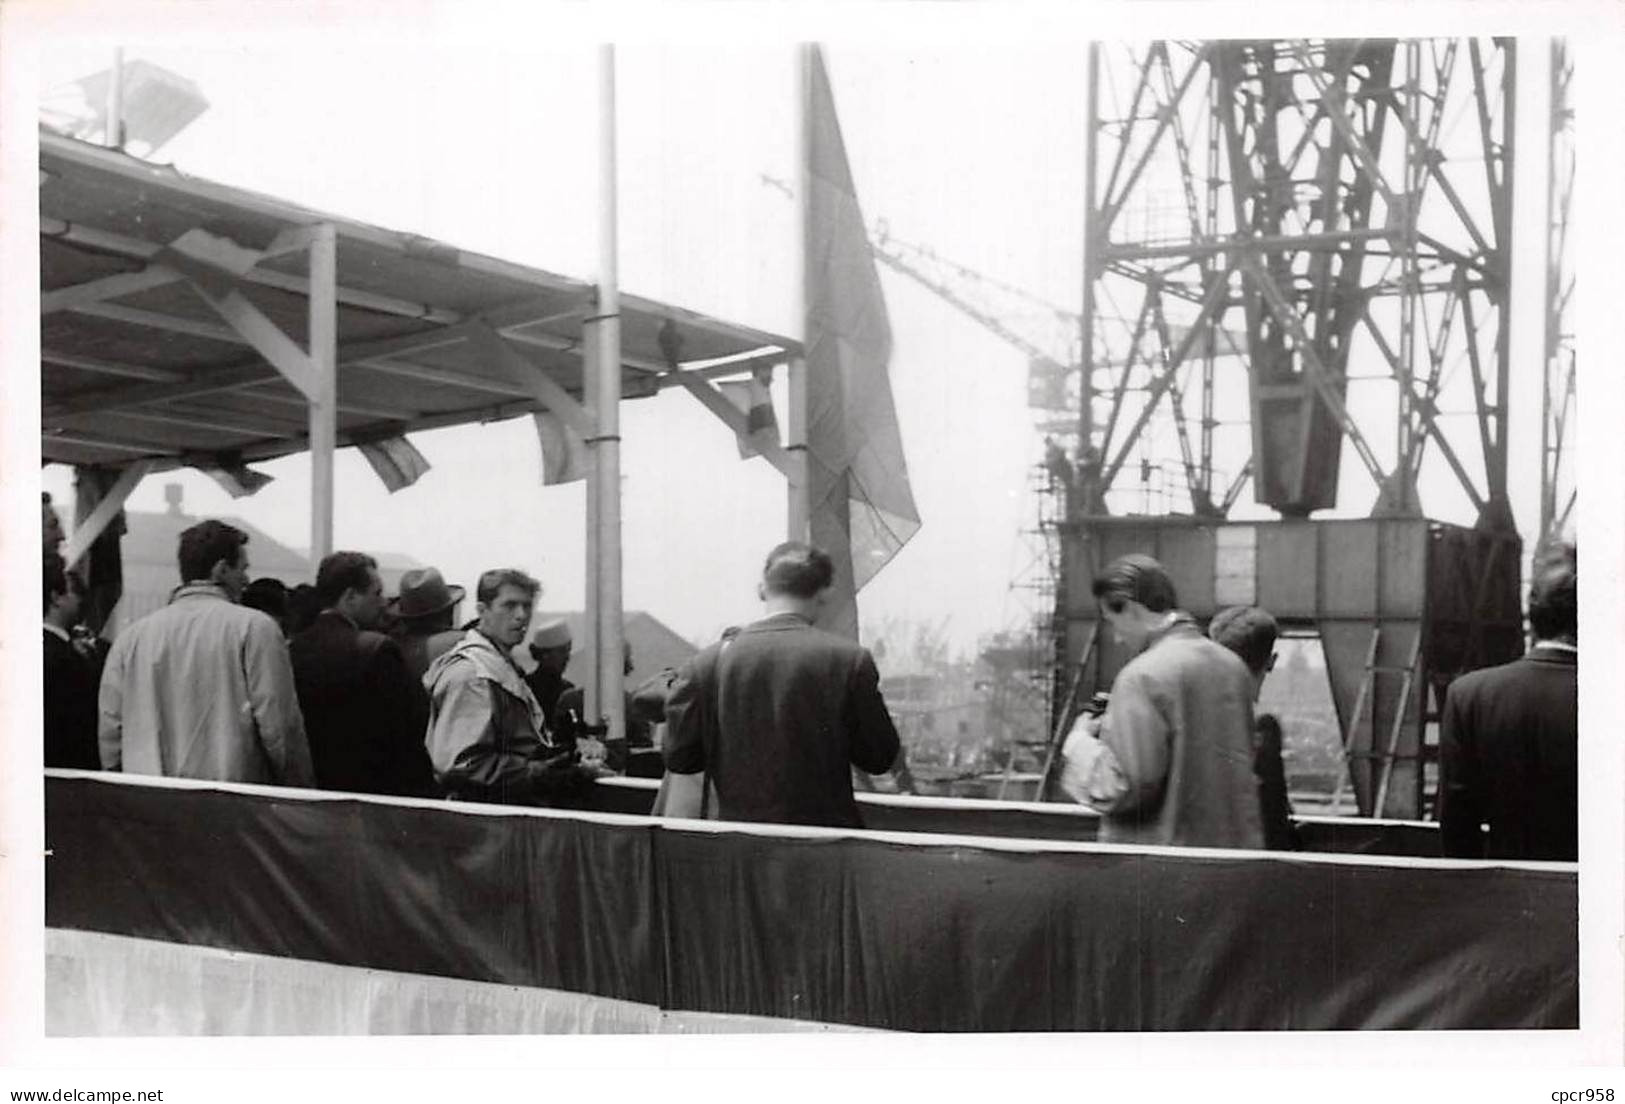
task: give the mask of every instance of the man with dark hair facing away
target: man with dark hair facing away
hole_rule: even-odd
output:
[[[244,589],[240,601],[243,606],[263,612],[276,621],[286,637],[291,637],[288,624],[288,589],[282,581],[273,577],[261,577],[250,582]]]
[[[1118,673],[1103,717],[1081,716],[1066,744],[1063,787],[1102,812],[1101,842],[1181,846],[1263,848],[1264,840],[1253,774],[1253,682],[1245,665],[1234,653],[1206,638],[1189,615],[1177,609],[1176,589],[1163,566],[1150,556],[1133,553],[1113,561],[1095,578],[1092,589],[1103,617],[1119,641],[1137,653]]]
[[[290,656],[318,785],[323,789],[408,796],[438,795],[423,740],[427,722],[427,702],[409,672],[397,643],[376,629],[384,605],[383,586],[374,557],[358,552],[338,551],[324,558],[319,565],[315,587],[322,609],[311,626],[291,639]]]
[[[1507,664],[1462,675],[1449,685],[1442,717],[1439,807],[1443,852],[1449,857],[1557,861],[1578,860],[1578,817],[1577,566],[1574,545],[1559,542],[1535,558],[1527,609],[1535,645],[1522,657]]]
[[[178,561],[182,583],[166,606],[124,628],[110,649],[99,690],[99,741],[103,767],[133,773],[213,780],[309,786],[314,782],[306,736],[296,698],[286,643],[277,624],[266,614],[237,604],[248,579],[247,536],[240,529],[209,519],[185,530],[179,538]]]
[[[835,577],[828,553],[800,542],[786,542],[769,552],[758,589],[768,616],[731,633],[687,662],[673,683],[666,707],[668,730],[663,750],[667,770],[677,776],[705,773],[716,794],[716,814],[722,819],[842,827],[862,827],[852,788],[852,766],[874,775],[890,770],[899,753],[900,740],[880,691],[878,671],[869,651],[854,642],[813,627]],[[673,807],[673,815],[698,815],[701,810]]]
[[[476,622],[455,645],[432,663],[422,680],[431,698],[426,741],[437,783],[450,797],[507,804],[569,804],[578,798],[592,779],[578,764],[575,750],[558,751],[547,744],[547,720],[510,653],[524,639],[540,584],[518,569],[496,569],[481,574],[476,587]]]
[[[1299,850],[1300,842],[1287,790],[1282,759],[1283,741],[1281,723],[1272,713],[1255,714],[1255,748],[1253,760],[1266,848],[1273,850]],[[1254,682],[1254,703],[1275,663],[1275,645],[1278,635],[1278,626],[1273,616],[1261,608],[1236,606],[1222,610],[1209,622],[1208,637],[1233,652],[1246,664]]]
[[[97,738],[97,661],[84,645],[73,639],[72,631],[80,615],[84,586],[77,576],[66,570],[62,555],[48,550],[43,560],[43,662],[44,767],[99,771],[101,766]]]

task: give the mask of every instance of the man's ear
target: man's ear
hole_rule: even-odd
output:
[[[218,585],[221,581],[223,574],[231,570],[233,566],[224,559],[219,559],[212,566],[208,577],[211,583]]]
[[[765,584],[758,582],[756,586],[756,593],[759,601],[766,601],[766,597]]]

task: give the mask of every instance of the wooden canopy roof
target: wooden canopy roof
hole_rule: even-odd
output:
[[[306,236],[321,223],[336,228],[338,445],[366,443],[414,430],[507,418],[541,409],[550,386],[582,399],[584,325],[594,312],[594,287],[588,283],[310,210],[275,198],[203,180],[43,130],[40,136],[42,455],[46,461],[119,467],[141,459],[155,466],[211,465],[271,458],[308,447],[307,399],[262,352],[282,338],[302,347],[310,309]],[[800,355],[789,339],[625,294],[621,299],[623,395],[645,397],[678,378],[678,367],[705,375],[729,374]],[[214,297],[231,293],[281,332],[246,335],[240,317],[225,317]],[[226,273],[197,262],[196,243],[240,263]]]

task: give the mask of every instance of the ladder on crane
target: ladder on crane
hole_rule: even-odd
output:
[[[1373,626],[1366,653],[1364,671],[1342,743],[1345,770],[1339,775],[1332,802],[1334,816],[1341,806],[1345,786],[1351,778],[1354,761],[1359,757],[1378,765],[1378,781],[1370,815],[1379,818],[1386,804],[1398,755],[1398,748],[1418,673],[1422,634],[1418,630],[1409,650],[1408,662],[1403,665],[1386,665],[1377,663],[1382,637],[1382,625]],[[1376,683],[1379,676],[1400,677],[1399,695],[1388,731],[1385,750],[1378,750],[1375,727]],[[1357,732],[1369,703],[1373,720],[1372,751],[1355,752],[1352,747],[1353,734]],[[1423,758],[1418,755],[1419,768]]]

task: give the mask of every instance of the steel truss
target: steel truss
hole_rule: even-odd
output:
[[[1101,516],[1123,501],[1122,472],[1154,417],[1171,417],[1192,514],[1223,518],[1251,478],[1256,500],[1289,518],[1336,506],[1344,446],[1376,487],[1373,514],[1418,515],[1417,479],[1432,455],[1449,470],[1483,525],[1510,530],[1507,490],[1508,279],[1511,235],[1515,47],[1510,39],[1157,42],[1141,47],[1091,46],[1082,381],[1080,401],[1081,514]],[[1242,423],[1250,425],[1250,457],[1223,486],[1216,482],[1216,437],[1234,427],[1236,455]],[[1247,417],[1220,418],[1215,408],[1246,388]]]
[[[1574,412],[1576,359],[1574,315],[1575,264],[1571,227],[1575,162],[1574,117],[1572,102],[1573,58],[1566,41],[1558,38],[1551,43],[1545,304],[1545,371],[1543,397],[1540,539],[1572,535],[1576,493],[1574,439]]]

